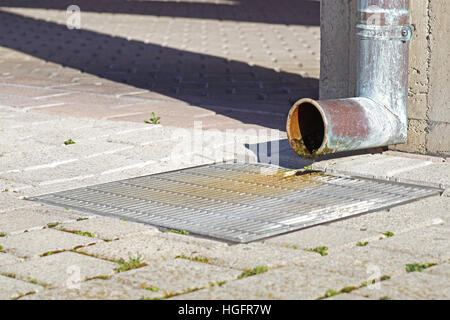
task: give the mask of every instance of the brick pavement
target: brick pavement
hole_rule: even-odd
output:
[[[0,299],[261,299],[319,299],[328,293],[330,299],[450,299],[448,286],[450,202],[449,193],[396,208],[328,224],[249,244],[234,245],[210,239],[166,232],[154,227],[57,208],[26,201],[30,196],[239,157],[252,161],[265,161],[250,147],[280,140],[279,152],[280,164],[296,169],[312,163],[298,158],[290,149],[284,132],[263,136],[251,131],[234,132],[230,149],[225,149],[226,141],[202,139],[200,149],[209,152],[197,154],[195,149],[180,149],[180,127],[188,127],[182,134],[195,136],[194,120],[202,120],[202,128],[266,128],[283,129],[290,100],[303,96],[316,96],[319,58],[318,2],[314,1],[192,1],[188,2],[99,0],[95,1],[77,1],[82,9],[82,31],[70,31],[64,28],[66,1],[20,1],[1,1],[0,14],[0,69],[0,256]],[[450,184],[448,159],[411,157],[392,153],[334,158],[313,163],[313,168],[339,171],[407,182],[411,181],[448,188]],[[144,124],[152,111],[161,117],[161,125]],[[258,267],[265,272],[249,277],[242,277],[244,270]],[[129,269],[119,260],[139,257],[140,261]],[[327,246],[326,256],[303,250]],[[419,272],[409,272],[429,263],[428,268]],[[72,145],[63,145],[69,137],[76,142]]]
[[[29,111],[100,119],[123,120],[141,122],[150,117],[152,112],[161,117],[161,124],[192,127],[195,120],[201,120],[204,127],[221,129],[258,126],[284,129],[286,115],[293,101],[305,96],[318,97],[319,41],[319,3],[315,1],[253,1],[237,1],[233,4],[226,1],[171,2],[89,1],[76,1],[81,9],[81,30],[68,30],[65,11],[52,9],[67,9],[65,1],[23,1],[20,9],[15,1],[2,1],[0,8],[0,25],[3,31],[0,38],[0,98],[0,102]]]

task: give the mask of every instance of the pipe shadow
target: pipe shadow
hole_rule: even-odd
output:
[[[282,139],[278,140],[273,140],[261,143],[249,144],[244,145],[256,158],[258,163],[270,164],[279,166],[288,169],[301,169],[314,163],[317,162],[335,159],[347,158],[353,156],[369,154],[380,154],[387,150],[387,148],[376,148],[357,150],[325,155],[319,157],[315,159],[306,159],[302,158],[295,153],[291,147],[287,139]]]
[[[64,25],[23,16],[8,12],[0,11],[0,46],[19,51],[41,59],[106,79],[144,89],[195,105],[238,120],[244,123],[260,125],[285,131],[285,119],[293,101],[305,96],[318,98],[318,78],[304,78],[296,74],[275,70],[215,56],[170,48],[159,45],[121,38],[87,30],[70,30]],[[276,103],[271,103],[265,97],[274,97]]]
[[[0,7],[53,9],[65,11],[70,5],[78,5],[84,11],[102,13],[113,13],[160,16],[207,19],[278,24],[320,26],[320,1],[314,0],[234,0],[209,1],[207,0],[199,1],[153,1],[131,0],[126,1],[116,0],[79,0],[75,1],[69,0],[1,0]]]

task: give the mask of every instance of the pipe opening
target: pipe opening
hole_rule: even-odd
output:
[[[313,104],[309,103],[304,103],[299,106],[298,119],[298,123],[300,131],[303,141],[303,143],[310,154],[313,154],[320,149],[324,141],[325,133],[325,125],[324,121],[320,112]]]

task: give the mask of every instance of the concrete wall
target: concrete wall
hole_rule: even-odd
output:
[[[410,44],[409,97],[409,139],[407,145],[392,146],[391,149],[409,152],[450,157],[450,18],[448,14],[450,10],[450,0],[411,0],[411,23],[416,27],[416,32]],[[340,98],[354,96],[356,89],[356,44],[355,27],[357,12],[357,0],[322,0],[321,47],[321,64],[320,99]]]

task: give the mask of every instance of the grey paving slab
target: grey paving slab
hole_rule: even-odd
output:
[[[200,243],[178,241],[164,237],[158,236],[152,231],[131,235],[131,236],[108,243],[102,242],[92,246],[80,248],[79,251],[101,258],[109,259],[113,260],[126,259],[130,256],[142,255],[142,260],[146,262],[158,262],[171,259],[175,259],[175,257],[182,254],[187,255],[198,251],[200,247]],[[224,247],[224,244],[210,242],[210,243],[203,242],[201,246],[218,247]]]
[[[0,287],[2,288],[0,291],[0,300],[16,299],[24,295],[28,294],[42,290],[41,286],[24,281],[15,279],[8,277],[0,275]]]
[[[41,229],[51,223],[60,223],[74,220],[74,217],[68,214],[65,214],[59,210],[49,210],[42,206],[38,207],[25,208],[7,211],[0,215],[0,233],[13,234],[22,233],[25,231],[31,231]]]
[[[38,143],[31,145],[19,146],[10,144],[11,150],[0,159],[1,170],[0,174],[17,171],[21,173],[31,171],[47,168],[55,168],[61,165],[70,164],[78,168],[80,160],[100,157],[103,155],[110,155],[131,148],[121,144],[117,144],[104,141],[81,141],[76,138],[74,134],[69,133],[59,139],[59,146],[53,146],[45,145]],[[77,143],[67,146],[63,143],[69,139],[69,138]],[[29,139],[39,139],[30,137]]]
[[[95,217],[87,220],[78,221],[69,223],[64,223],[60,226],[66,230],[74,231],[79,230],[86,232],[89,232],[98,238],[109,240],[126,237],[138,233],[155,231],[153,232],[159,232],[157,228],[147,225],[135,223],[127,221],[123,221],[117,218],[99,217]]]
[[[450,183],[449,177],[450,167],[450,163],[436,163],[422,159],[402,157],[389,155],[380,154],[378,155],[363,155],[337,159],[327,160],[314,163],[314,169],[319,169],[351,173],[357,175],[370,176],[384,179],[389,178],[396,178],[399,182],[412,183],[417,183],[426,185],[430,184],[434,186],[441,186],[448,187]]]
[[[142,289],[134,289],[123,284],[112,281],[99,279],[97,280],[91,280],[74,285],[73,288],[62,288],[46,289],[38,293],[25,296],[19,300],[136,300],[145,298],[152,299],[160,296],[151,291]]]
[[[280,267],[289,265],[298,264],[308,259],[317,258],[318,254],[299,250],[295,250],[283,247],[275,248],[258,242],[247,244],[240,244],[226,245],[222,243],[218,246],[215,241],[203,241],[199,242],[194,238],[187,236],[181,236],[168,234],[164,236],[169,240],[176,240],[190,245],[194,244],[198,245],[197,249],[191,252],[183,252],[186,256],[193,257],[201,257],[208,258],[211,264],[228,268],[241,269],[251,269],[257,266],[264,266],[272,268]]]
[[[260,265],[271,267],[277,267],[296,263],[300,263],[309,257],[316,257],[316,254],[299,250],[295,250],[284,248],[278,248],[275,250],[271,247],[255,243],[247,245],[228,245],[221,242],[174,234],[169,233],[157,235],[150,233],[148,234],[140,234],[109,243],[99,243],[95,245],[79,249],[80,251],[100,257],[115,260],[139,253],[143,255],[143,260],[150,262],[158,262],[175,258],[176,256],[183,255],[190,257],[199,257],[208,258],[211,264],[228,268],[242,269],[251,268]]]
[[[95,243],[98,239],[82,236],[67,232],[60,231],[52,229],[45,229],[41,230],[32,231],[0,238],[0,244],[9,252],[21,257],[35,257],[51,251],[68,250],[80,246]]]
[[[178,259],[156,263],[151,263],[145,267],[117,274],[112,279],[122,284],[132,286],[136,288],[147,288],[154,287],[156,292],[163,296],[178,294],[192,290],[222,284],[227,281],[234,280],[242,273],[240,271],[211,265],[206,263],[191,261],[179,258]]]
[[[0,192],[0,213],[18,208],[31,207],[35,207],[37,203],[33,203],[28,201],[23,200],[16,196],[12,196],[11,194],[4,192]]]
[[[3,251],[0,251],[0,266],[11,264],[15,264],[23,261],[23,259],[17,257],[11,254],[9,254]]]
[[[145,161],[140,161],[136,159],[120,157],[115,155],[104,155],[100,157],[79,160],[74,163],[65,163],[53,168],[51,167],[45,167],[38,170],[19,172],[15,172],[3,173],[0,177],[6,178],[12,180],[34,185],[45,185],[54,183],[62,180],[79,179],[89,177],[93,175],[100,174],[104,175],[127,170],[139,167],[139,168],[148,167],[156,163],[154,160]]]
[[[379,289],[372,289],[365,288],[351,292],[355,295],[375,299],[385,299],[387,298],[395,300],[448,300],[450,297],[450,289],[448,285],[448,278],[444,278],[437,276],[416,272],[403,276],[397,277],[382,283]]]
[[[65,252],[23,262],[18,264],[4,266],[0,267],[0,272],[15,274],[18,279],[30,278],[39,282],[37,283],[50,285],[50,287],[56,286],[70,288],[89,278],[100,276],[108,276],[113,274],[117,264],[107,261],[97,259],[76,253],[70,252]]]
[[[361,284],[368,281],[374,280],[378,280],[385,276],[391,277],[406,274],[406,265],[417,262],[421,263],[432,262],[438,262],[431,254],[407,253],[380,249],[373,246],[371,241],[366,247],[358,247],[355,243],[353,247],[341,249],[330,249],[327,256],[324,256],[319,259],[308,259],[299,264],[300,268],[307,271],[308,270],[319,268],[335,273],[346,275]]]
[[[450,188],[450,162],[446,161],[448,162],[442,163],[435,163],[429,166],[424,167],[419,170],[412,170],[405,172],[399,173],[397,176],[405,181],[409,180],[414,181],[421,181],[434,183],[438,183],[442,184],[446,188]]]
[[[325,246],[325,247],[332,248],[346,246],[353,246],[359,242],[364,242],[379,237],[379,233],[373,231],[349,229],[343,229],[326,226],[317,226],[315,227],[275,237],[264,241],[265,244],[288,247],[289,248],[295,248],[300,250]]]
[[[206,300],[210,299],[227,300],[266,299],[286,299],[293,300],[316,299],[324,295],[327,290],[335,290],[335,288],[341,288],[358,285],[357,281],[347,276],[318,269],[303,270],[299,267],[284,267],[253,276],[238,280],[228,282],[220,287],[215,286],[210,288],[175,297],[175,299],[198,300]]]
[[[383,211],[375,212],[365,215],[331,223],[330,226],[334,227],[357,230],[365,230],[373,232],[383,233],[388,232],[400,233],[425,227],[440,224],[443,222],[449,223],[450,207],[450,198],[437,196],[425,199],[398,207],[392,208],[387,211]]]
[[[445,263],[440,264],[432,267],[423,271],[424,275],[425,274],[440,276],[445,276],[446,279],[450,279],[450,264],[449,262],[445,262]]]
[[[428,255],[439,261],[444,261],[450,258],[450,253],[449,249],[450,245],[450,228],[448,228],[437,226],[432,226],[398,235],[390,238],[385,239],[382,241],[375,242],[370,246],[395,251],[408,253],[416,255]],[[424,263],[429,261],[422,262],[420,261],[412,261],[409,263]]]

